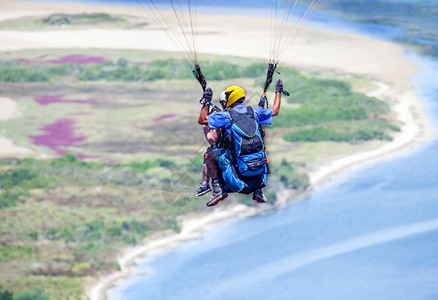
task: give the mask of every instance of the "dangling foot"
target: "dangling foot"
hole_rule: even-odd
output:
[[[217,194],[216,195],[214,191],[213,192],[209,202],[208,201],[206,205],[210,207],[213,206],[217,205],[219,202],[227,198],[228,196],[229,195],[225,192],[221,192]]]
[[[206,184],[201,184],[197,192],[196,196],[202,196],[206,194],[211,191],[212,191],[212,190],[208,183]]]
[[[267,201],[267,200],[263,193],[262,189],[258,189],[260,190],[256,190],[253,194],[253,200],[257,201],[257,203],[266,203]]]
[[[212,183],[213,187],[213,191],[211,197],[209,201],[206,205],[210,207],[213,206],[217,205],[219,202],[227,198],[228,196],[228,194],[224,191],[222,189],[218,181],[213,181]]]

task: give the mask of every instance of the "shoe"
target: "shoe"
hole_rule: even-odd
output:
[[[266,203],[267,201],[267,200],[263,193],[262,189],[260,189],[256,191],[253,194],[253,200],[257,201],[257,203]]]
[[[228,196],[228,194],[224,191],[223,191],[219,181],[215,180],[212,183],[213,189],[211,197],[209,201],[206,205],[209,207],[217,205],[219,202],[227,198]]]
[[[219,193],[215,193],[215,191],[213,191],[212,195],[209,201],[206,205],[209,207],[215,206],[216,205],[221,201],[227,198],[228,196],[229,195],[225,192],[220,191]]]
[[[202,196],[206,194],[211,191],[212,191],[211,186],[210,188],[209,184],[201,184],[197,192],[196,196]]]

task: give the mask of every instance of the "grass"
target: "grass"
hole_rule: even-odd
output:
[[[2,294],[1,289],[3,289],[3,295],[7,290],[12,295],[12,299],[29,299],[36,300],[59,299],[82,299],[83,292],[81,286],[82,278],[77,277],[57,276],[59,277],[49,276],[30,276],[18,279],[7,280],[4,286],[0,285],[0,295]],[[13,288],[19,292],[13,292],[10,287],[15,287]],[[24,297],[28,295],[28,298]]]
[[[82,81],[101,81],[112,82],[116,81],[125,82],[144,82],[162,80],[189,79],[194,76],[187,71],[187,63],[183,60],[170,59],[164,60],[157,60],[146,63],[135,63],[121,58],[116,61],[90,64],[78,64],[72,63],[56,64],[50,63],[50,60],[34,61],[35,62],[6,61],[0,63],[0,81],[13,83],[24,82],[47,82],[51,80],[66,77],[75,77],[75,79]],[[233,64],[223,61],[206,61],[203,65],[203,73],[209,80],[216,81],[233,79],[243,77],[259,77],[265,74],[266,64],[254,63],[242,68],[237,64]]]
[[[25,260],[29,258],[32,254],[32,248],[28,246],[8,245],[4,246],[0,246],[0,262],[8,262],[18,260]]]
[[[154,232],[165,231],[180,232],[180,226],[176,218],[183,213],[204,209],[204,203],[200,201],[192,201],[187,207],[170,207],[161,196],[160,190],[170,172],[178,172],[181,167],[172,161],[161,159],[153,161],[135,162],[111,165],[97,162],[87,162],[79,160],[74,155],[68,154],[55,160],[45,161],[33,159],[17,160],[3,160],[2,164],[10,168],[1,173],[3,181],[9,183],[3,185],[4,193],[20,185],[28,194],[19,202],[0,209],[0,216],[4,222],[0,223],[0,243],[5,246],[0,247],[0,268],[8,275],[0,279],[0,289],[8,287],[11,281],[24,277],[37,281],[42,278],[55,279],[44,283],[44,293],[52,299],[64,299],[57,283],[63,278],[76,278],[74,285],[70,284],[71,288],[64,287],[67,294],[78,296],[83,282],[89,277],[103,272],[116,271],[119,267],[115,261],[116,250],[124,246],[138,244]],[[16,285],[10,290],[14,293],[20,293],[35,287],[31,283],[27,286]],[[45,178],[48,184],[43,187],[27,184],[37,177]],[[191,185],[195,186],[195,182],[189,181]],[[14,270],[13,274],[5,270]],[[192,173],[193,178],[198,174]]]

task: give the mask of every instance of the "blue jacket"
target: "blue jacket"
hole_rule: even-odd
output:
[[[228,111],[222,111],[208,116],[208,126],[213,129],[217,129],[224,128],[225,130],[225,134],[228,135],[231,130],[231,119],[230,115]],[[272,125],[272,120],[273,114],[272,109],[268,108],[266,109],[259,106],[252,106],[253,110],[254,110],[256,122],[260,125]],[[242,105],[238,105],[232,108],[238,112],[242,112],[246,111],[246,107]]]

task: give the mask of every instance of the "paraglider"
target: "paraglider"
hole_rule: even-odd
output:
[[[178,0],[161,1],[153,0],[136,0],[168,36],[188,65],[203,90],[203,95],[200,101],[202,108],[197,122],[204,126],[208,126],[209,130],[216,130],[214,136],[220,137],[216,146],[212,145],[205,154],[205,163],[207,175],[204,171],[204,178],[212,178],[212,188],[203,182],[198,191],[198,195],[203,195],[212,190],[212,196],[206,206],[213,206],[228,197],[228,192],[237,192],[247,194],[253,193],[253,199],[259,203],[267,202],[262,190],[266,185],[269,172],[268,162],[264,140],[265,134],[263,125],[272,123],[272,117],[279,114],[281,103],[281,95],[290,96],[284,88],[281,80],[277,80],[274,106],[270,109],[266,94],[273,79],[274,74],[280,74],[276,68],[285,56],[289,55],[289,50],[297,37],[303,29],[305,22],[312,19],[325,4],[328,0],[271,0],[270,48],[265,82],[258,106],[246,107],[242,105],[245,98],[245,90],[237,85],[226,88],[223,111],[212,102],[212,93],[202,72],[197,49],[197,34],[196,1],[189,0],[182,2]]]
[[[228,197],[228,192],[236,192],[246,194],[253,194],[253,198],[258,204],[267,202],[262,189],[267,185],[268,173],[267,161],[263,136],[261,129],[263,124],[271,125],[273,116],[279,115],[281,103],[281,91],[283,87],[282,81],[278,80],[276,86],[276,94],[273,109],[256,106],[247,107],[243,105],[246,95],[244,89],[238,86],[231,86],[226,89],[226,107],[224,111],[208,115],[208,104],[201,109],[198,122],[203,125],[208,124],[209,128],[218,131],[218,135],[222,136],[221,144],[214,148],[210,148],[207,152],[207,166],[212,182],[212,195],[206,206],[214,206]],[[210,99],[209,87],[204,94],[209,101]]]

